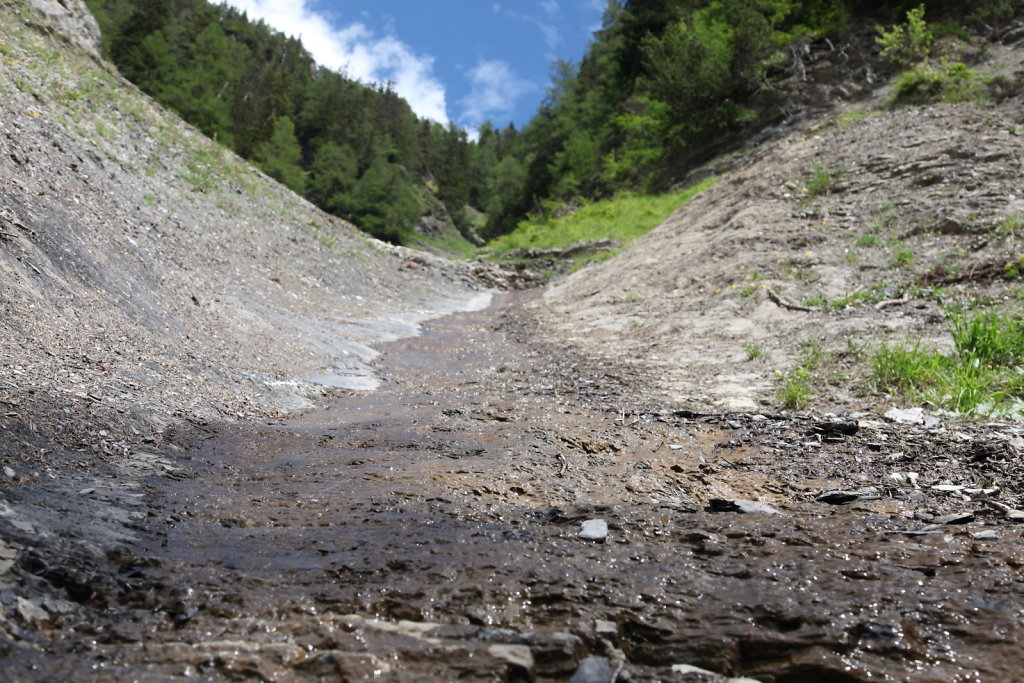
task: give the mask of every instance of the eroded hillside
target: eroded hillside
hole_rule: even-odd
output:
[[[853,111],[824,118],[803,131],[761,147],[711,189],[698,196],[624,254],[576,274],[549,290],[537,310],[563,337],[588,350],[625,363],[653,364],[660,372],[655,390],[682,405],[714,405],[727,410],[769,410],[779,408],[777,373],[796,367],[810,346],[835,361],[827,370],[842,375],[820,382],[810,408],[815,411],[883,413],[899,401],[867,390],[868,363],[855,361],[884,341],[918,340],[942,348],[950,347],[948,308],[987,301],[1017,306],[1023,289],[1015,268],[1022,254],[1018,224],[1024,212],[1023,150],[1016,110],[959,104],[916,109]]]
[[[1008,680],[1020,669],[1023,429],[1014,424],[973,422],[933,411],[882,416],[898,401],[862,383],[865,349],[885,338],[911,336],[948,347],[949,304],[978,301],[1011,311],[1020,299],[1021,145],[1011,96],[999,109],[962,105],[838,114],[760,147],[634,247],[539,294],[498,296],[490,308],[433,320],[444,313],[483,307],[513,273],[385,246],[330,218],[159,109],[86,49],[59,36],[41,15],[19,2],[0,4],[0,362],[0,666],[12,680],[560,680],[593,681]],[[813,351],[819,359],[815,398],[801,413],[782,411],[773,386]],[[1016,52],[1005,49],[1001,71],[1013,75]]]

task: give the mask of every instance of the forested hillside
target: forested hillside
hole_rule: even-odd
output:
[[[806,80],[803,62],[819,48],[834,53],[839,64],[850,59],[848,44],[859,41],[869,52],[866,58],[880,61],[875,28],[897,22],[921,2],[870,3],[857,0],[625,0],[609,2],[602,28],[579,63],[554,64],[551,87],[538,113],[515,139],[511,152],[500,160],[488,227],[491,235],[510,231],[525,213],[578,196],[588,198],[608,196],[620,190],[648,191],[670,187],[685,177],[688,171],[763,129],[780,123],[802,106],[780,85],[785,81]],[[1009,20],[1023,3],[1016,0],[961,2],[942,0],[927,3],[928,18],[941,33],[963,33],[965,29],[987,32]]]
[[[420,119],[388,85],[367,85],[315,64],[301,43],[229,7],[204,0],[88,0],[104,32],[104,50],[127,78],[201,129],[321,207],[388,241],[407,242],[419,226],[451,221],[470,236],[470,216],[483,216],[480,227],[488,238],[510,232],[526,215],[549,212],[568,201],[608,197],[622,190],[643,192],[666,189],[686,178],[689,170],[766,128],[781,123],[799,107],[782,83],[792,83],[816,45],[847,58],[843,45],[857,39],[878,59],[873,27],[900,21],[918,2],[871,3],[855,0],[609,0],[602,26],[579,63],[555,62],[548,92],[535,117],[521,130],[484,123],[475,141],[457,127]],[[1021,0],[958,2],[942,0],[927,3],[928,19],[944,33],[991,29],[1012,17]]]
[[[290,38],[232,8],[200,0],[89,0],[88,4],[99,21],[104,37],[104,51],[125,76],[208,135],[258,164],[267,173],[330,212],[349,219],[377,237],[396,242],[406,241],[422,214],[438,213],[438,198],[458,224],[465,220],[463,211],[472,191],[468,169],[471,148],[464,131],[415,117],[408,104],[387,85],[369,86],[317,65],[298,39]]]

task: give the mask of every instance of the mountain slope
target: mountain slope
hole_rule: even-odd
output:
[[[835,115],[756,151],[736,169],[618,257],[580,272],[549,291],[537,310],[560,336],[583,348],[618,361],[651,363],[661,371],[658,389],[679,404],[759,411],[779,407],[777,373],[831,359],[819,373],[813,410],[885,411],[896,399],[870,393],[868,356],[882,342],[921,341],[949,349],[950,309],[1006,304],[1009,311],[1024,290],[1016,277],[1021,245],[1016,227],[1024,211],[1020,170],[1024,155],[1014,105],[986,108],[960,103],[917,109],[863,111]],[[1019,51],[996,49],[1004,70],[1019,62]]]
[[[5,404],[19,407],[4,418],[3,429],[32,435],[33,447],[19,438],[6,440],[1,454],[19,479],[42,466],[32,455],[36,448],[55,449],[52,440],[69,449],[124,455],[180,418],[228,418],[298,408],[325,391],[321,383],[363,387],[373,382],[363,364],[375,354],[366,344],[414,332],[417,321],[485,299],[466,265],[437,270],[419,255],[412,267],[403,250],[370,239],[345,222],[325,214],[158,107],[98,58],[55,33],[43,15],[22,3],[7,3],[0,14],[0,51],[5,64],[0,79],[0,283],[3,310],[0,356],[8,370],[0,395]]]

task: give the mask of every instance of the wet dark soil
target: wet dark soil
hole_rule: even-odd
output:
[[[378,391],[342,396],[325,409],[262,424],[207,424],[176,438],[187,477],[150,480],[150,512],[131,551],[115,556],[115,585],[95,617],[38,632],[36,654],[8,657],[10,676],[39,680],[156,680],[184,676],[207,680],[568,680],[586,656],[603,656],[620,680],[710,680],[739,675],[763,681],[1009,681],[1020,671],[1024,583],[1020,531],[974,487],[1003,486],[1002,506],[1018,505],[1009,488],[1019,462],[1012,428],[953,425],[922,427],[672,410],[643,402],[644,371],[568,355],[544,342],[511,296],[486,311],[451,316],[428,325],[423,335],[387,345],[376,365],[384,383]],[[581,522],[603,518],[610,529],[604,542],[580,538]]]

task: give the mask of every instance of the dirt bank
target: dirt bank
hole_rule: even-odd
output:
[[[83,576],[134,533],[126,527],[144,513],[141,477],[174,471],[163,449],[167,432],[196,422],[252,419],[307,408],[342,389],[375,385],[369,366],[378,343],[414,334],[422,320],[488,304],[490,287],[509,285],[505,271],[482,264],[456,264],[371,240],[350,225],[322,213],[157,106],[90,51],[62,37],[59,27],[27,2],[0,2],[0,334],[0,614],[19,619],[21,600],[63,591],[68,580],[42,576],[52,558],[73,558]],[[18,630],[4,620],[0,636]]]
[[[1015,108],[983,108],[964,104],[892,111],[855,111],[824,118],[805,130],[757,149],[748,159],[620,256],[581,271],[550,290],[536,308],[547,326],[567,342],[611,360],[658,367],[657,391],[679,406],[717,406],[728,411],[777,409],[775,370],[790,370],[808,343],[826,353],[856,355],[885,340],[917,339],[949,347],[947,307],[982,302],[1016,302],[1022,289],[1019,279],[1005,276],[1003,265],[1020,259],[1020,237],[1012,226],[1024,212],[1023,149]],[[883,414],[894,404],[889,397],[868,395],[857,381],[822,382],[810,411]],[[947,276],[981,264],[998,267],[959,279]],[[841,365],[831,369],[854,380],[865,370]]]

